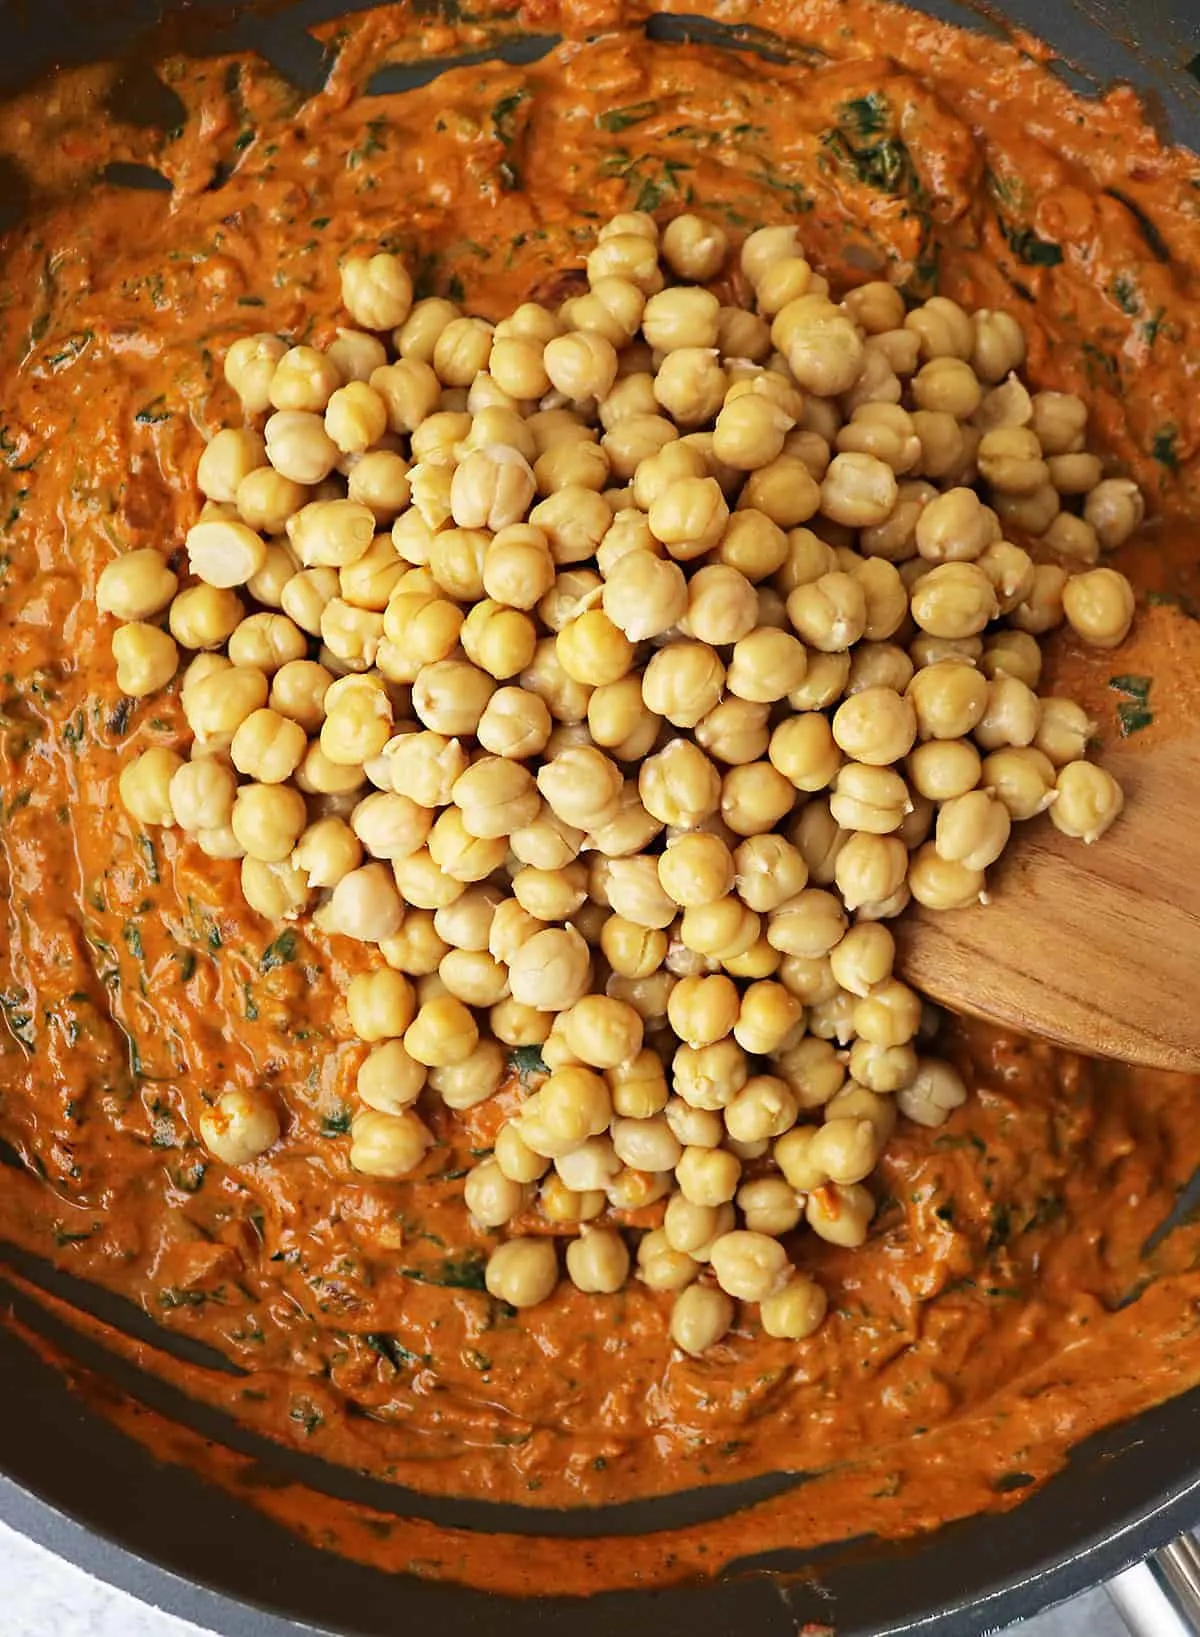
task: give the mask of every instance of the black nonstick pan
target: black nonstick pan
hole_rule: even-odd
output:
[[[451,1636],[530,1637],[536,1633],[608,1637],[618,1628],[668,1637],[803,1637],[806,1632],[856,1637],[916,1632],[962,1637],[996,1630],[1121,1572],[1200,1522],[1200,1389],[1090,1439],[1046,1487],[1011,1512],[957,1523],[903,1547],[864,1540],[824,1551],[742,1561],[718,1581],[659,1592],[517,1602],[448,1584],[384,1574],[311,1546],[176,1462],[155,1458],[154,1440],[129,1438],[107,1410],[118,1403],[236,1452],[265,1484],[297,1483],[379,1507],[383,1488],[257,1439],[108,1353],[28,1295],[30,1283],[127,1331],[152,1330],[145,1317],[51,1269],[0,1247],[0,1303],[17,1323],[1,1325],[0,1519],[100,1577],[224,1637],[381,1637],[420,1626]],[[346,9],[346,0],[305,0],[264,10],[209,8],[199,0],[137,0],[116,8],[66,0],[0,0],[0,96],[59,65],[140,48],[158,27],[183,28],[190,49],[258,49],[302,89],[315,89],[323,73],[322,50],[305,28]],[[1196,0],[1009,0],[984,14],[944,0],[925,0],[928,12],[976,29],[1025,28],[1048,40],[1062,59],[1061,70],[1084,86],[1133,82],[1172,138],[1200,151],[1200,3]],[[382,1505],[463,1527],[556,1534],[564,1552],[597,1526],[589,1514],[526,1514],[477,1502],[437,1501],[389,1488]],[[605,1532],[662,1530],[747,1503],[768,1490],[750,1485],[615,1507],[604,1514]],[[1157,1561],[1158,1619],[1177,1622],[1139,1628],[1163,1634],[1200,1631],[1200,1570],[1185,1548]],[[676,14],[651,21],[667,37],[684,37],[690,20]],[[170,119],[133,73],[146,120]],[[720,43],[720,29],[704,23],[705,41]],[[0,221],[21,204],[0,198]],[[159,1346],[186,1346],[154,1332]]]

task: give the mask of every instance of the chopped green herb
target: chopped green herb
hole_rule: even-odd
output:
[[[653,116],[658,110],[658,104],[652,100],[649,100],[619,108],[611,109],[595,116],[595,123],[599,128],[612,133],[618,133]]]
[[[156,885],[160,883],[160,875],[155,844],[153,838],[145,833],[140,833],[136,839],[136,843],[145,861],[147,874],[151,882]]]
[[[1063,257],[1061,246],[1054,242],[1042,239],[1029,227],[1016,228],[1002,217],[998,217],[999,226],[1006,241],[1016,257],[1026,266],[1054,267],[1062,263]]]
[[[144,948],[140,930],[134,921],[127,921],[123,929],[123,939],[132,956],[139,961],[144,960]]]
[[[234,144],[235,151],[240,152],[245,150],[254,141],[256,132],[250,128],[246,128],[239,132]]]
[[[326,1137],[332,1137],[348,1133],[351,1129],[352,1113],[348,1107],[342,1106],[337,1111],[322,1118],[320,1125],[321,1134]]]
[[[1178,428],[1172,424],[1167,424],[1157,429],[1151,447],[1152,457],[1170,471],[1176,471],[1181,463],[1177,446]]]
[[[1122,311],[1129,315],[1133,315],[1139,312],[1142,304],[1139,290],[1135,280],[1130,274],[1117,274],[1112,283],[1111,290],[1114,298]]]
[[[1145,599],[1148,606],[1166,606],[1176,608],[1188,618],[1200,621],[1200,601],[1186,594],[1170,592],[1149,591]]]
[[[398,1370],[420,1363],[418,1356],[402,1346],[391,1333],[369,1332],[362,1336],[363,1342],[374,1351],[389,1362]]]
[[[324,1419],[322,1412],[308,1401],[300,1400],[293,1405],[290,1411],[290,1418],[302,1426],[306,1434],[310,1436],[323,1425]]]
[[[95,339],[94,333],[90,328],[69,336],[64,342],[60,350],[48,357],[47,361],[51,367],[56,368],[60,365],[73,361],[80,356]]]
[[[862,97],[853,99],[842,104],[838,111],[840,125],[852,127],[860,138],[867,138],[878,134],[887,128],[891,113],[891,104],[881,92],[873,91]]]
[[[136,413],[134,419],[136,423],[145,425],[161,423],[171,418],[171,411],[163,407],[165,400],[164,396],[160,395]]]
[[[1143,705],[1147,705],[1153,681],[1151,677],[1139,674],[1128,673],[1110,677],[1108,687]]]
[[[1117,716],[1121,737],[1128,737],[1150,725],[1154,721],[1153,713],[1144,706],[1132,700],[1120,700],[1117,706]]]
[[[297,958],[298,946],[295,931],[286,928],[265,950],[260,961],[260,970],[269,971],[291,962]]]
[[[511,1054],[511,1061],[524,1085],[531,1075],[546,1075],[549,1071],[541,1055],[539,1045],[515,1047]]]
[[[890,137],[862,146],[855,146],[842,130],[825,131],[820,139],[826,156],[842,174],[878,191],[895,196],[920,193],[920,185],[906,144],[899,138]]]
[[[366,159],[383,150],[384,146],[383,135],[388,122],[382,117],[367,122],[366,135],[363,142],[348,153],[346,160],[346,169],[357,169]]]
[[[418,1282],[444,1287],[482,1291],[486,1290],[485,1275],[486,1259],[480,1251],[468,1250],[455,1257],[447,1257],[437,1269],[425,1268],[400,1268],[401,1274]]]

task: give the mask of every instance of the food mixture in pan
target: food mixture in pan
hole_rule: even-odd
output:
[[[254,1498],[315,1538],[370,1560],[511,1590],[583,1590],[712,1572],[745,1551],[912,1530],[1021,1498],[1085,1435],[1200,1379],[1195,1229],[1143,1249],[1200,1159],[1197,1086],[940,1018],[894,972],[893,918],[986,899],[988,869],[1033,819],[1098,845],[1123,804],[1103,751],[1121,737],[1154,752],[1196,708],[1197,330],[1200,161],[1164,147],[1124,91],[1084,103],[1026,47],[980,41],[888,7],[760,7],[737,48],[645,41],[636,14],[524,17],[570,36],[530,67],[454,65],[512,23],[447,25],[384,9],[328,32],[334,71],[308,102],[258,60],[170,58],[157,67],[189,112],[167,141],[109,116],[109,70],[66,76],[3,111],[0,148],[49,195],[5,244],[2,655],[3,1041],[4,1236],[130,1298],[236,1367],[211,1371],[105,1333],[156,1371],[279,1440],[415,1489],[548,1506],[605,1503],[789,1469],[808,1482],[733,1518],[564,1554],[555,1542],[464,1534],[279,1489]],[[130,162],[157,168],[174,192],[76,184]],[[382,64],[420,58],[428,83],[399,95],[366,91]],[[248,1487],[235,1457],[215,1475]]]

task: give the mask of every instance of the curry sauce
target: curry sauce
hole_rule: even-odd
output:
[[[1200,1158],[1200,1082],[1086,1061],[972,1024],[949,1029],[946,1047],[974,1094],[940,1131],[901,1127],[875,1175],[879,1209],[866,1248],[848,1252],[806,1235],[794,1254],[830,1291],[830,1320],[804,1344],[770,1340],[748,1319],[699,1361],[671,1349],[667,1298],[636,1285],[602,1298],[563,1285],[552,1302],[518,1316],[483,1292],[491,1238],[467,1217],[462,1182],[537,1064],[517,1061],[511,1086],[464,1115],[428,1110],[438,1141],[412,1181],[375,1183],[350,1172],[346,1139],[358,1062],[340,995],[365,953],[304,923],[279,929],[244,907],[235,863],[213,862],[176,831],[140,832],[116,796],[122,758],[187,738],[177,686],[141,702],[120,696],[93,588],[115,553],[146,545],[177,553],[200,508],[194,470],[206,436],[238,417],[220,362],[234,338],[264,328],[320,346],[333,338],[339,255],[368,244],[397,249],[433,292],[494,318],[529,294],[553,301],[570,289],[597,223],[619,208],[715,214],[735,238],[761,223],[790,221],[836,293],[876,277],[1016,314],[1029,336],[1029,380],[1087,398],[1097,445],[1151,495],[1157,517],[1120,561],[1143,590],[1135,634],[1116,654],[1087,655],[1057,638],[1051,668],[1091,707],[1104,739],[1135,738],[1147,755],[1194,716],[1200,672],[1200,571],[1189,525],[1200,511],[1200,160],[1162,145],[1127,89],[1085,102],[1049,71],[1037,42],[985,41],[869,0],[758,5],[734,49],[645,39],[636,7],[531,1],[520,28],[565,36],[532,65],[462,63],[516,27],[512,17],[451,24],[388,7],[326,31],[336,60],[325,89],[307,102],[260,60],[166,58],[157,69],[188,111],[168,137],[109,117],[110,69],[65,75],[0,112],[0,150],[38,182],[38,208],[6,241],[0,348],[7,388],[0,442],[0,787],[5,926],[0,957],[0,1136],[13,1153],[0,1198],[2,1236],[138,1303],[163,1327],[215,1347],[235,1368],[211,1371],[106,1331],[108,1345],[273,1438],[412,1490],[550,1507],[608,1504],[787,1470],[809,1480],[737,1514],[679,1530],[581,1543],[453,1530],[285,1487],[259,1490],[250,1461],[212,1452],[133,1405],[106,1406],[163,1457],[193,1462],[316,1541],[379,1564],[515,1592],[577,1592],[711,1574],[741,1555],[877,1532],[895,1537],[1021,1500],[1090,1432],[1200,1382],[1200,1231],[1187,1224],[1144,1252]],[[210,1160],[195,1136],[201,1111],[221,1089],[269,1088],[287,1115],[282,1144],[236,1172]],[[426,83],[394,95],[366,90],[386,63],[420,63]],[[151,166],[173,191],[118,187],[107,166]]]

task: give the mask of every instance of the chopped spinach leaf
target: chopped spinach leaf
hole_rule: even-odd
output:
[[[326,1137],[332,1137],[345,1134],[350,1131],[352,1120],[352,1111],[347,1107],[343,1106],[336,1111],[322,1118],[320,1125],[321,1134]]]
[[[437,1268],[400,1268],[401,1274],[418,1282],[445,1287],[481,1291],[486,1290],[485,1275],[486,1259],[480,1251],[468,1250],[455,1257],[447,1257]]]
[[[658,105],[653,99],[638,103],[608,110],[595,116],[595,123],[599,128],[612,133],[618,133],[653,116],[658,110]]]
[[[295,931],[286,928],[265,950],[260,961],[260,969],[265,972],[294,961],[297,957],[298,947]]]
[[[1151,453],[1154,459],[1171,471],[1179,470],[1180,458],[1177,446],[1178,428],[1173,424],[1168,423],[1160,427],[1155,433],[1151,447]]]

